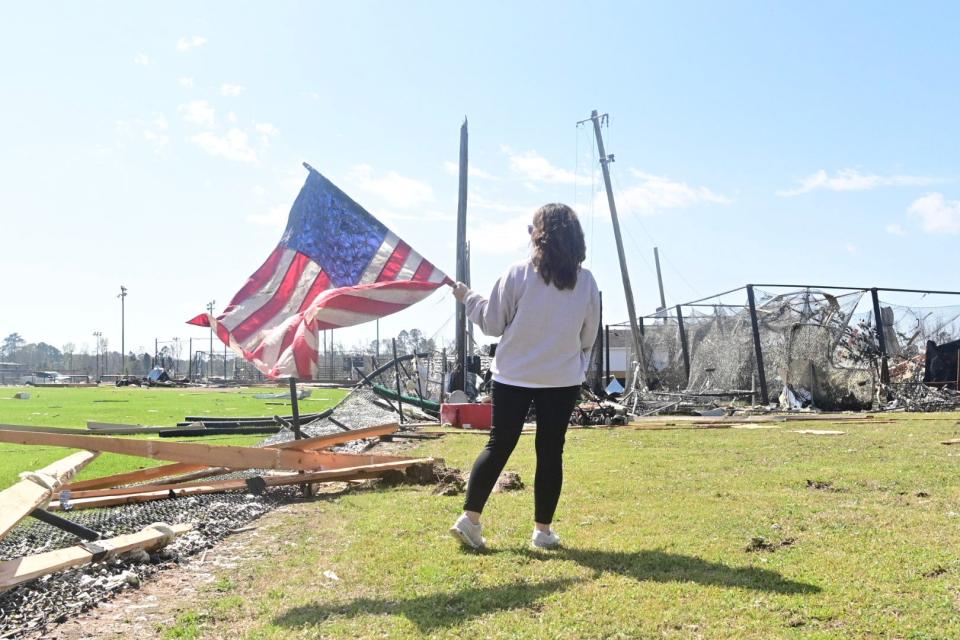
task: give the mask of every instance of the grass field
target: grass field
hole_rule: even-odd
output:
[[[274,391],[266,388],[202,389],[111,387],[87,388],[30,388],[0,387],[0,424],[71,427],[85,429],[87,420],[105,422],[159,426],[173,426],[188,415],[256,416],[280,414],[290,415],[289,405],[275,405],[253,398],[253,394]],[[19,472],[37,469],[68,454],[71,450],[53,447],[25,446],[0,443],[0,489],[16,481]],[[89,478],[163,464],[159,461],[114,454],[103,454],[82,471],[79,478]],[[309,398],[300,401],[301,413],[317,412],[332,406],[344,396],[346,391],[338,389],[315,389]],[[254,444],[266,436],[220,436],[192,440],[199,442],[222,444]],[[29,400],[14,400],[13,395],[21,390],[31,394]]]
[[[259,557],[218,573],[216,582],[182,604],[176,624],[160,630],[167,638],[914,638],[960,638],[960,481],[957,450],[939,442],[956,434],[957,416],[903,416],[893,424],[817,424],[847,432],[840,436],[799,435],[782,428],[770,430],[635,431],[630,429],[573,431],[568,438],[565,488],[556,523],[566,546],[557,552],[533,552],[526,546],[531,529],[532,489],[493,495],[485,516],[488,553],[463,552],[445,532],[461,507],[462,497],[435,497],[429,488],[404,487],[349,493],[341,497],[296,505],[289,513],[269,515],[255,539]],[[450,465],[467,468],[484,441],[480,436],[453,435],[421,446],[416,452],[445,457]],[[534,472],[533,440],[525,436],[508,466],[529,482]]]

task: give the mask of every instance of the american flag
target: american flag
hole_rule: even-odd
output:
[[[201,314],[187,323],[200,326],[212,326],[219,339],[270,377],[293,376],[301,378],[315,378],[318,358],[318,331],[355,325],[395,313],[423,299],[450,279],[316,170],[304,163],[309,175],[292,208],[280,243],[219,315]]]

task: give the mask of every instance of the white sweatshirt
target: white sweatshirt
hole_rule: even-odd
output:
[[[464,297],[467,316],[488,336],[501,337],[491,369],[495,381],[511,385],[534,388],[576,386],[583,382],[600,321],[600,305],[598,288],[593,276],[587,269],[581,269],[575,287],[565,290],[546,284],[529,259],[512,265],[496,282],[488,300],[472,290]]]

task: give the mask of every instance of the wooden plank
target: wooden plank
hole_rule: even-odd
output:
[[[307,451],[189,443],[167,442],[155,440],[139,440],[101,436],[86,436],[10,431],[0,431],[0,442],[33,445],[58,446],[124,454],[179,462],[202,464],[206,466],[222,466],[234,469],[279,469],[310,470],[322,467],[321,455]]]
[[[210,468],[210,464],[192,464],[178,463],[89,480],[73,483],[66,488],[71,491],[110,487],[142,482],[159,478],[204,471]],[[388,423],[382,425],[312,438],[293,440],[273,445],[273,449],[291,449],[305,451],[312,451],[333,446],[354,440],[392,434],[398,430],[398,423]]]
[[[111,489],[103,490],[107,495],[86,495],[80,491],[70,502],[70,509],[95,508],[159,500],[168,498],[247,489],[246,480],[224,480],[205,483],[149,485],[122,489]],[[433,464],[434,458],[412,458],[383,463],[299,474],[290,474],[263,476],[266,486],[277,486],[347,480],[375,477],[391,470],[400,470],[420,464]],[[59,502],[52,502],[48,510],[59,510]]]
[[[150,426],[122,424],[120,423],[107,423],[92,421],[87,421],[87,435],[97,434],[120,435],[154,434],[176,429],[176,427]]]
[[[23,431],[47,433],[85,435],[91,435],[88,431],[81,429],[63,428],[59,427],[24,425],[10,425],[0,424],[0,431]]]
[[[0,563],[0,590],[4,590],[36,578],[60,571],[94,562],[94,554],[82,545],[77,545],[62,549],[41,553],[6,561]],[[138,549],[148,550],[158,548],[167,542],[167,533],[154,528],[148,527],[137,533],[122,535],[90,543],[108,551],[108,557],[117,554]],[[191,529],[192,525],[178,524],[171,527],[176,536]]]
[[[197,473],[179,477],[174,480],[168,480],[162,483],[128,487],[106,488],[71,491],[70,501],[71,505],[77,500],[81,500],[85,498],[119,495],[163,489],[167,490],[172,488],[190,486],[185,483],[205,477],[230,472],[224,468],[209,468]],[[330,471],[348,470],[373,468],[378,469],[385,464],[389,468],[395,464],[406,465],[416,463],[424,459],[407,457],[376,455],[350,454],[335,454],[323,452],[321,455],[329,458],[329,462],[323,464],[321,470],[313,473],[324,473]],[[201,484],[208,485],[234,481],[215,481]],[[244,481],[240,480],[236,488],[242,488]],[[307,477],[301,474],[295,477]]]
[[[20,521],[36,508],[46,503],[51,497],[53,492],[91,461],[99,454],[88,451],[80,451],[57,461],[35,472],[51,485],[52,489],[26,478],[0,492],[0,539],[4,536]]]

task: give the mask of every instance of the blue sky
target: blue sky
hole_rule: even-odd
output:
[[[486,290],[508,264],[525,256],[526,222],[540,203],[562,200],[576,206],[588,235],[588,261],[605,293],[606,321],[626,318],[612,235],[589,128],[574,127],[595,108],[612,114],[607,138],[638,309],[651,312],[658,302],[651,247],[660,246],[669,304],[749,283],[774,281],[958,289],[951,260],[960,237],[960,92],[956,89],[958,5],[947,3],[474,3],[194,3],[134,4],[100,2],[8,6],[0,32],[0,136],[0,208],[4,228],[0,267],[5,277],[0,334],[18,331],[29,341],[89,345],[97,329],[119,347],[119,285],[127,285],[127,348],[150,348],[154,339],[207,335],[182,323],[215,298],[219,310],[274,247],[309,161],[442,269],[454,271],[457,135],[463,116],[470,118],[471,179],[468,212],[475,287]],[[454,301],[444,290],[417,306],[380,322],[383,337],[412,326],[449,339]],[[372,325],[337,333],[346,346],[373,339]]]

